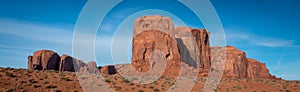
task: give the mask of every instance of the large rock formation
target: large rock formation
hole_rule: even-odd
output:
[[[166,75],[175,76],[177,75],[180,68],[180,52],[179,54],[177,43],[174,37],[174,25],[170,18],[161,16],[144,16],[146,17],[139,18],[135,20],[134,25],[134,29],[133,36],[134,34],[132,49],[132,66],[138,71],[142,72],[146,72],[153,67],[154,67],[155,63],[156,62],[160,62],[167,61],[166,64],[166,69],[164,74]],[[154,62],[151,66],[150,64],[150,60],[159,60]],[[153,53],[156,51],[161,51],[158,53]],[[163,54],[161,58],[159,54]]]
[[[200,67],[197,65],[200,65],[200,55],[196,40],[193,34],[192,35],[192,30],[191,28],[183,27],[179,27],[175,28],[175,36],[179,49],[181,57],[182,62],[183,62],[189,65],[189,66],[198,67]]]
[[[73,62],[75,59],[72,57],[65,54],[64,53],[61,57],[59,65],[59,71],[67,71],[74,72],[75,71],[74,67]]]
[[[91,61],[87,63],[87,65],[86,63],[84,67],[81,67],[79,72],[86,73],[99,73],[99,70],[96,63],[97,62]]]
[[[143,72],[149,71],[150,68],[154,66],[152,65],[154,64],[150,65],[150,60],[163,60],[161,61],[152,61],[155,62],[161,62],[164,60],[166,60],[166,72],[169,73],[165,75],[175,75],[175,77],[177,73],[180,68],[180,56],[177,45],[176,40],[171,37],[167,34],[161,31],[157,30],[146,30],[137,35],[134,39],[133,37],[132,56],[132,64],[134,68],[138,71]],[[163,58],[157,59],[152,57],[154,53],[153,52],[156,51],[161,51],[161,54],[163,54]]]
[[[216,55],[225,56],[225,55],[221,55],[221,53],[225,53],[226,55],[226,58],[222,57],[221,59],[226,59],[224,72],[223,77],[230,78],[263,78],[278,79],[274,76],[273,76],[270,74],[268,69],[267,69],[265,64],[253,59],[247,58],[245,52],[241,51],[236,48],[232,46],[227,46],[223,48],[221,47],[211,47],[211,55]],[[212,62],[215,62],[215,58],[212,58]]]
[[[116,74],[117,72],[117,70],[116,70],[114,65],[106,65],[108,66],[99,67],[100,73],[107,74],[111,74],[109,75],[113,74]]]
[[[236,47],[229,46],[227,46],[225,47],[226,51],[226,63],[225,68],[224,75],[228,77],[241,78],[246,78],[247,76],[247,68],[248,62],[246,57],[246,53],[235,48]]]
[[[247,74],[248,72],[247,77],[250,78],[271,78],[274,77],[270,74],[268,69],[267,68],[265,63],[260,63],[259,61],[249,58],[247,58],[248,63]]]
[[[28,56],[28,69],[31,70],[58,70],[59,68],[59,63],[60,57],[56,52],[49,50],[41,50],[34,52],[33,56]]]
[[[146,16],[139,18],[136,19],[134,23],[134,30],[133,37],[134,37],[138,34],[145,30],[148,30],[153,29],[161,31],[171,35],[172,36],[174,36],[173,29],[174,31],[174,25],[173,23],[169,17],[159,16],[155,15],[157,16]]]
[[[75,62],[73,62],[74,66],[74,70],[77,71],[79,71],[83,69],[86,65],[83,61],[75,59]]]
[[[193,36],[194,35],[196,43],[197,41],[197,46],[199,51],[198,52],[200,56],[200,69],[203,69],[205,71],[209,71],[211,65],[210,54],[209,36],[209,32],[206,31],[206,29],[200,29],[202,30],[194,29],[192,31]]]
[[[208,72],[222,72],[224,78],[267,78],[276,79],[276,77],[271,75],[265,64],[253,59],[247,58],[245,52],[241,51],[236,48],[231,46],[221,47],[210,47],[209,37],[210,33],[204,29],[194,29],[186,27],[179,27],[175,29],[173,23],[170,18],[161,16],[145,16],[135,20],[134,27],[132,44],[132,60],[131,64],[137,71],[146,72],[165,61],[166,65],[166,68],[162,74],[166,76],[175,77],[179,74],[181,67],[187,70],[181,72],[185,75],[192,75],[197,72],[200,76],[208,76]],[[33,56],[28,56],[28,69],[33,70],[48,70],[71,71],[71,72],[76,71],[88,73],[95,73],[114,74],[123,72],[127,72],[130,70],[120,70],[118,73],[114,65],[106,66],[98,68],[96,62],[85,63],[67,55],[63,55],[61,58],[57,53],[49,50],[41,50],[34,52]],[[128,69],[131,66],[126,64],[118,66]],[[159,69],[153,72],[160,71]],[[199,72],[194,70],[199,69]],[[218,73],[214,73],[218,76]]]
[[[180,49],[180,53],[182,58],[182,61],[191,66],[193,66],[199,68],[200,68],[199,73],[204,76],[206,76],[210,69],[211,64],[210,55],[209,36],[209,32],[208,32],[204,29],[198,30],[200,29],[195,29],[184,27],[179,27],[175,29],[175,37],[177,42]]]

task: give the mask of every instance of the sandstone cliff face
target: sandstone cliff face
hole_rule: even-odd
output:
[[[157,62],[162,62],[166,61],[166,69],[164,75],[175,76],[178,74],[180,67],[180,52],[179,54],[177,43],[174,37],[174,25],[170,18],[161,16],[145,16],[135,20],[134,25],[132,52],[132,66],[138,71],[142,72],[146,72],[153,67],[154,67],[156,61]],[[150,60],[153,60],[153,62],[150,66]],[[157,51],[160,51],[157,53],[153,53]]]
[[[206,29],[200,29],[202,30],[194,29],[192,30],[192,34],[193,34],[195,38],[197,43],[198,49],[199,50],[198,53],[200,53],[200,69],[204,70],[202,71],[204,72],[208,72],[210,68],[211,64],[210,55],[210,47],[209,42],[210,44],[209,39],[209,32],[206,31]]]
[[[272,76],[273,75],[269,74],[269,70],[267,69],[265,64],[264,63],[260,63],[259,61],[252,59],[248,58],[247,61],[248,59],[248,67],[247,71],[248,75],[247,77],[250,78],[271,78]]]
[[[183,62],[189,65],[189,66],[198,67],[200,67],[197,65],[200,65],[200,57],[199,48],[198,48],[196,40],[193,34],[192,35],[192,30],[191,28],[183,27],[178,27],[176,28],[175,29],[175,36],[180,53],[182,62]]]
[[[58,54],[55,52],[48,50],[40,50],[35,52],[34,52],[33,56],[28,56],[28,69],[31,70],[57,70],[59,69],[58,65],[59,67],[59,62],[60,58]]]
[[[169,17],[159,16],[143,16],[145,17],[138,18],[135,20],[134,25],[133,37],[135,37],[135,36],[143,31],[147,30],[151,30],[153,29],[161,31],[171,35],[172,36],[174,36],[173,29],[174,31],[174,25],[170,18]]]
[[[85,67],[86,65],[83,61],[75,59],[75,62],[73,62],[74,66],[74,69],[75,71],[79,71]]]
[[[96,62],[92,61],[88,62],[87,65],[86,63],[84,67],[81,67],[79,72],[86,73],[95,73],[95,74],[99,73],[99,72]]]
[[[247,67],[248,63],[245,52],[239,50],[234,47],[230,46],[227,46],[225,47],[226,51],[226,64],[224,73],[225,73],[224,75],[228,77],[239,78],[246,78],[247,76]]]
[[[230,78],[266,78],[277,79],[276,77],[271,75],[265,64],[253,59],[246,58],[246,53],[237,49],[237,48],[231,46],[221,47],[210,47],[209,37],[210,33],[204,29],[194,29],[186,27],[182,27],[174,28],[174,25],[170,18],[161,16],[145,16],[135,20],[134,25],[133,37],[132,44],[132,60],[131,65],[138,71],[143,72],[147,72],[151,68],[158,65],[162,62],[166,62],[166,68],[163,74],[164,76],[175,77],[179,74],[180,68],[185,68],[186,70],[181,72],[186,75],[192,75],[197,72],[201,76],[208,76],[208,72],[223,72],[223,67],[221,66],[225,65],[224,70],[223,77]],[[67,55],[62,55],[61,57],[56,53],[52,51],[48,50],[40,50],[35,52],[34,52],[33,56],[28,56],[28,69],[33,70],[48,70],[71,71],[71,72],[76,71],[88,73],[95,73],[114,74],[118,73],[123,72],[128,72],[128,70],[121,70],[117,72],[114,65],[112,65],[101,67],[97,67],[96,62],[90,62],[86,64],[82,61]],[[126,64],[122,65],[119,65],[127,68],[132,66]],[[200,71],[196,71],[197,68]]]
[[[74,72],[75,70],[74,68],[73,61],[76,60],[72,57],[65,54],[63,55],[62,55],[60,60],[59,67],[59,71],[67,71]]]
[[[154,66],[155,62],[164,62],[165,59],[166,61],[166,71],[168,74],[166,75],[176,75],[176,73],[180,68],[180,56],[177,45],[176,41],[169,35],[165,33],[158,30],[147,30],[142,32],[135,37],[133,38],[132,55],[132,65],[137,71],[144,72],[149,71],[150,68]],[[155,51],[161,51],[161,54],[163,54],[163,57],[161,58],[157,57],[153,57],[155,53],[152,53]],[[154,62],[151,66],[150,64],[150,60],[163,60],[161,61],[152,61]]]
[[[199,71],[201,75],[206,76],[210,69],[211,63],[210,55],[209,36],[209,32],[208,32],[204,29],[198,30],[200,29],[195,29],[184,27],[179,27],[175,29],[175,37],[177,42],[180,49],[180,53],[182,58],[182,61],[191,66],[193,66],[201,69]]]
[[[224,72],[223,77],[230,78],[261,78],[278,79],[274,76],[273,76],[270,74],[268,69],[267,69],[265,64],[253,59],[247,58],[245,52],[241,51],[234,47],[230,46],[227,46],[223,48],[221,47],[211,47],[211,55],[220,55],[221,52],[226,53],[226,58],[225,69]],[[214,62],[215,58],[212,58],[212,62]],[[225,58],[221,58],[224,59],[225,59]]]

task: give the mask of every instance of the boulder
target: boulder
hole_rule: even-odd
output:
[[[112,75],[112,74],[116,74],[117,72],[115,68],[115,66],[111,65],[106,65],[108,66],[99,67],[100,71],[100,73]]]
[[[28,69],[31,70],[57,70],[59,69],[59,65],[60,57],[56,52],[49,50],[39,50],[35,52],[34,52],[33,56],[28,56]]]

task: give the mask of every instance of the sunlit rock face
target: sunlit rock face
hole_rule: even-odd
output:
[[[171,37],[175,36],[174,35],[173,31],[174,29],[174,24],[170,18],[169,17],[161,16],[155,15],[157,16],[146,16],[139,18],[137,18],[134,22],[134,27],[133,36],[135,36],[143,31],[148,30],[157,30],[167,33],[165,34],[170,34]]]
[[[60,57],[56,52],[49,50],[39,50],[34,52],[32,56],[28,56],[28,70],[51,70],[77,72],[91,73],[116,74],[120,73],[131,74],[131,65],[140,75],[140,72],[144,73],[153,70],[156,72],[163,71],[163,76],[175,77],[180,74],[193,76],[197,74],[196,76],[204,77],[209,76],[213,71],[216,76],[221,76],[225,78],[264,78],[277,79],[276,77],[271,75],[265,64],[253,59],[247,58],[246,53],[232,46],[220,47],[216,46],[212,47],[210,45],[210,33],[205,29],[198,29],[186,27],[180,27],[174,28],[174,24],[170,18],[162,16],[144,16],[135,20],[134,23],[132,46],[132,59],[131,64],[125,64],[102,66],[97,66],[96,62],[90,62],[86,63],[73,57],[64,54]],[[161,66],[161,64],[165,64],[165,66]]]

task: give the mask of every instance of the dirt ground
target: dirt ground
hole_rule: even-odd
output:
[[[84,82],[78,80],[90,78],[88,77],[82,77],[75,73],[68,72],[48,71],[29,71],[25,69],[0,68],[0,92],[83,92],[84,87],[79,84],[85,85]],[[300,92],[300,81],[287,81],[283,80],[263,79],[235,79],[225,78],[227,79],[222,79],[218,86],[215,90],[217,92]],[[163,92],[174,89],[177,87],[175,83],[176,79],[173,78],[161,77],[157,80],[149,84],[142,84],[130,81],[124,78],[119,75],[104,75],[96,78],[100,79],[107,83],[108,87],[114,91],[121,92]],[[201,91],[206,80],[205,78],[196,78],[191,80],[195,83],[191,91],[194,92],[201,92]],[[101,89],[94,90],[92,91],[105,92],[100,88],[104,86],[104,85],[98,82],[93,80],[93,85],[97,86]],[[181,78],[176,80],[187,80],[183,78]]]

